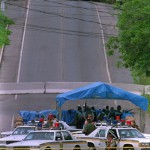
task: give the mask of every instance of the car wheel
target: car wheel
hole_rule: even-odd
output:
[[[93,143],[88,143],[89,150],[96,150],[96,149]]]
[[[80,146],[75,146],[73,150],[81,150]]]
[[[123,147],[123,150],[134,150],[133,146],[131,145],[127,145]]]
[[[53,150],[49,147],[45,147],[47,148],[43,150]]]

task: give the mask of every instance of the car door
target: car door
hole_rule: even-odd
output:
[[[100,129],[99,131],[98,129],[97,135],[96,133],[95,137],[99,137],[101,141],[101,147],[104,148],[106,147],[105,141],[106,141],[107,134],[107,130],[105,129]]]
[[[78,144],[76,140],[74,140],[70,133],[71,132],[65,131],[63,131],[61,132],[64,140],[62,141],[62,145],[64,150],[67,149],[71,150],[74,149],[75,145],[77,145]]]

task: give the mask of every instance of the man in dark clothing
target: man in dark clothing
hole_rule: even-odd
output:
[[[84,115],[82,109],[83,108],[79,105],[78,104],[77,111],[75,118],[75,124],[77,129],[82,129],[84,124],[85,118],[84,120]]]
[[[110,108],[109,119],[113,120],[117,119],[115,117],[115,111],[114,107],[112,107]]]
[[[84,126],[83,127],[83,131],[82,132],[86,135],[88,135],[96,129],[96,128],[95,124],[90,120],[92,119],[87,119]]]
[[[93,113],[94,117],[93,121],[96,122],[97,122],[97,115],[96,110],[94,106],[92,106],[91,109]]]

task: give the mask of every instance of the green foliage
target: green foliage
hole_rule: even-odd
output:
[[[14,23],[12,20],[7,17],[1,12],[0,13],[0,46],[1,48],[4,44],[7,45],[11,42],[10,41],[8,37],[11,33],[9,30],[6,30],[6,26]]]
[[[148,99],[148,111],[150,114],[150,95],[146,94],[141,95],[145,97]]]
[[[129,68],[133,72],[134,76],[144,75],[146,76],[150,76],[150,35],[150,24],[149,26],[150,20],[150,0],[142,0],[144,1],[138,0],[128,0],[122,5],[120,13],[118,13],[118,21],[117,26],[119,30],[119,32],[118,37],[113,37],[109,39],[106,45],[108,49],[108,53],[109,55],[113,55],[113,54],[116,50],[119,51],[121,60],[122,60],[119,64],[124,67]]]
[[[137,79],[137,76],[135,82],[137,84],[147,85],[150,85],[150,77],[147,77],[143,75],[140,75]]]

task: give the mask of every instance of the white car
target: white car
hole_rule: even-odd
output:
[[[20,141],[23,139],[24,139],[25,136],[30,132],[36,130],[36,127],[34,126],[18,126],[18,127],[13,130],[15,131],[11,131],[13,132],[8,136],[1,138],[0,139],[0,150],[3,146],[4,147],[8,144]]]
[[[73,126],[69,126],[66,122],[62,121],[58,121],[59,125],[59,128],[63,130],[69,130],[70,132],[81,131],[83,130],[81,129],[77,129]],[[32,125],[37,125],[38,124],[38,120],[37,122],[36,120],[34,124],[32,124],[30,120],[27,124],[28,125],[32,126]],[[43,122],[46,123],[46,122],[47,121]],[[43,129],[44,129],[44,128],[43,127]]]
[[[101,149],[99,148],[104,149],[106,148],[106,144],[107,136],[108,134],[112,134],[119,150],[138,150],[149,149],[150,145],[150,139],[146,138],[140,131],[134,128],[126,126],[100,126],[90,134],[87,136],[86,136],[82,134],[77,134],[76,132],[75,136],[79,139],[80,139],[84,140],[88,142],[88,146],[92,147],[94,149],[92,150]]]
[[[57,150],[61,149],[78,150],[86,150],[88,149],[87,144],[87,142],[82,140],[76,139],[72,136],[71,132],[66,130],[36,130],[38,131],[33,131],[28,134],[21,142],[18,142],[7,145],[7,149],[11,150],[18,149],[38,150]]]
[[[60,129],[69,130],[70,132],[81,131],[83,130],[81,129],[76,129],[75,127],[71,126],[69,126],[66,122],[62,121],[59,121],[59,125]]]

